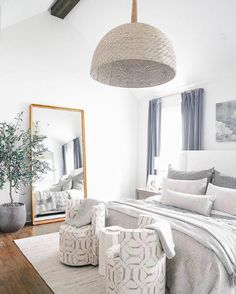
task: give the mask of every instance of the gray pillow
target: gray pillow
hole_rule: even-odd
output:
[[[74,210],[76,213],[73,219],[71,219],[67,220],[67,224],[78,228],[81,227],[88,225],[91,223],[91,219],[93,207],[101,203],[100,201],[93,199],[83,199],[78,202],[75,207]]]
[[[212,168],[207,170],[191,171],[174,170],[170,165],[168,171],[168,175],[167,177],[171,179],[182,180],[200,180],[206,178],[207,178],[207,183],[212,182],[212,178],[214,173],[214,168]]]
[[[224,175],[217,171],[215,171],[213,178],[213,185],[227,188],[236,189],[236,178]]]
[[[69,178],[69,179],[64,180],[60,181],[60,183],[62,187],[62,191],[69,190],[72,188],[72,179]]]
[[[83,186],[84,181],[83,172],[81,172],[81,173],[77,175],[72,177],[72,188],[74,189],[81,190],[81,185]]]

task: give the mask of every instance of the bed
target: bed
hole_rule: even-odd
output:
[[[58,192],[48,190],[44,191],[38,191],[34,192],[35,202],[34,200],[35,206],[35,216],[42,219],[43,218],[48,216],[59,215],[64,218],[65,213],[66,203],[68,199],[83,199],[84,197],[83,193],[79,190],[75,189],[68,189],[70,190],[60,191],[56,191]]]
[[[83,171],[80,167],[80,169],[75,170],[69,175],[63,176],[60,181],[56,184],[51,186],[45,190],[38,190],[34,191],[34,205],[35,205],[34,209],[35,217],[41,220],[47,219],[47,218],[51,217],[51,218],[60,216],[64,218],[65,214],[66,203],[68,199],[80,199],[84,198],[84,182]]]
[[[171,223],[176,250],[176,256],[172,259],[167,261],[167,292],[174,294],[235,294],[236,270],[236,217],[225,213],[213,211],[210,217],[205,216],[164,205],[160,201],[159,196],[142,201],[138,200],[116,201],[108,203],[108,225],[118,225],[127,228],[135,228],[137,225],[137,217],[141,214],[151,214],[155,217],[167,219]],[[207,168],[214,166],[219,170],[229,175],[236,177],[236,151],[230,151],[225,152],[219,151],[201,151],[199,152],[183,152],[180,156],[179,167],[186,170],[195,170]],[[229,266],[229,260],[233,261]]]

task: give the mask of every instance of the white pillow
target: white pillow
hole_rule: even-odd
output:
[[[163,184],[162,182],[163,191],[170,190],[178,192],[186,193],[190,194],[201,195],[205,194],[207,186],[207,178],[199,180],[178,180],[166,178],[163,178]]]
[[[169,190],[167,190],[163,193],[162,198],[162,202],[163,204],[172,206],[192,211],[206,216],[210,216],[212,208],[215,198],[214,196],[199,195],[187,194],[173,191]]]
[[[236,189],[233,189],[216,186],[212,184],[209,184],[208,187],[206,195],[215,195],[216,197],[216,199],[214,203],[213,209],[216,210],[228,213],[232,215],[236,215]]]
[[[147,198],[146,198],[145,202],[154,202],[152,201],[157,202],[161,202],[162,200],[162,195],[153,195],[155,196],[151,196]]]
[[[61,176],[60,181],[61,181],[65,180],[69,178],[69,174]]]

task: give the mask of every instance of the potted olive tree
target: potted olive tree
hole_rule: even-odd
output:
[[[22,125],[23,111],[17,115],[14,123],[0,122],[0,187],[1,191],[7,184],[9,188],[9,203],[5,203],[0,206],[0,231],[5,232],[16,232],[24,226],[26,219],[26,211],[25,204],[14,201],[14,194],[19,194],[20,190],[23,186],[28,186],[34,182],[40,180],[42,176],[50,170],[48,163],[45,162],[39,159],[48,149],[44,146],[44,141],[46,137],[36,133],[31,136],[30,130],[23,130]]]

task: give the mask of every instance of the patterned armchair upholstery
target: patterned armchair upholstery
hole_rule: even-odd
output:
[[[92,219],[91,224],[80,228],[77,228],[70,225],[66,224],[61,225],[59,233],[60,237],[60,249],[59,258],[62,263],[72,266],[81,266],[90,264],[95,266],[98,265],[98,254],[99,250],[98,233],[100,229],[105,226],[105,204],[101,203],[93,207],[91,219]],[[66,222],[70,219],[75,217],[76,212],[75,207],[78,200],[71,200],[67,202],[66,213]]]
[[[161,246],[158,235],[154,230],[140,228],[134,230],[122,229],[119,238],[120,245],[111,247],[106,253],[106,294],[164,294],[165,292],[166,255],[164,253]],[[145,223],[149,224],[153,222],[152,218],[144,216],[141,216],[138,221],[141,227],[145,226]]]

